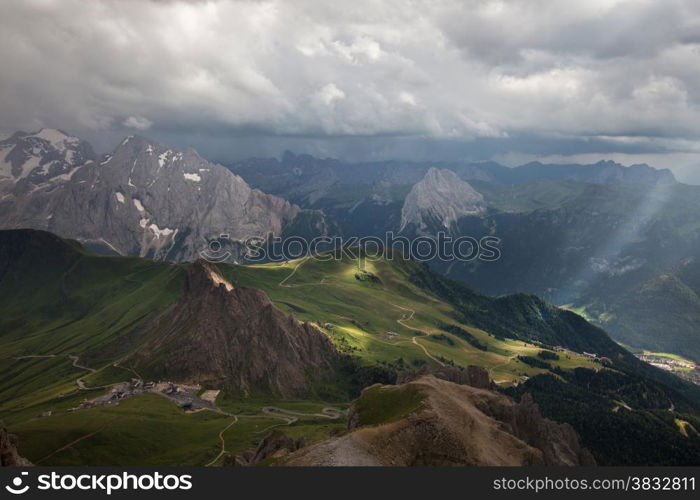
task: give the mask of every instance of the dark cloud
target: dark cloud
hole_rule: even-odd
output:
[[[700,115],[700,4],[693,0],[604,1],[564,2],[555,0],[451,1],[244,1],[29,0],[3,3],[0,36],[0,130],[54,126],[90,137],[106,147],[129,130],[200,147],[218,156],[275,153],[286,147],[339,156],[438,156],[482,158],[511,154],[543,156],[573,154],[682,155],[684,168],[697,163]]]

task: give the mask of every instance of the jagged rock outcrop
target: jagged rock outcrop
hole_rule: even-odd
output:
[[[303,448],[281,461],[282,465],[297,466],[494,466],[547,465],[591,465],[595,463],[591,455],[579,443],[576,434],[570,426],[558,424],[543,418],[532,401],[526,398],[519,404],[494,391],[454,383],[431,376],[426,376],[401,386],[374,386],[372,390],[393,391],[417,390],[425,397],[420,406],[397,420],[390,420],[371,426],[361,426],[344,436]],[[362,421],[362,410],[355,409],[355,421]],[[386,409],[372,407],[375,416]],[[374,405],[382,405],[381,401],[374,400]]]
[[[14,435],[9,433],[3,422],[0,421],[0,467],[29,466],[33,465],[28,460],[20,456],[17,451],[17,437]]]
[[[401,232],[411,224],[419,232],[428,232],[439,229],[450,229],[461,217],[470,216],[478,216],[484,213],[486,209],[486,203],[482,195],[475,190],[470,184],[462,180],[452,170],[434,168],[430,168],[422,180],[414,185],[404,202],[401,214]]]
[[[293,439],[283,432],[279,430],[274,430],[259,443],[256,449],[248,450],[238,455],[230,455],[225,458],[224,462],[224,466],[232,466],[239,467],[254,466],[266,459],[271,458],[282,458],[304,447],[305,443],[304,437],[297,439]]]
[[[181,298],[151,321],[143,333],[149,340],[134,358],[135,368],[150,374],[155,378],[182,382],[208,384],[241,392],[246,395],[262,392],[284,397],[311,393],[313,381],[329,375],[339,355],[328,338],[311,324],[300,322],[276,308],[267,295],[261,290],[242,287],[234,287],[221,276],[215,265],[201,260],[190,265]]]
[[[511,426],[515,435],[532,446],[542,451],[545,464],[552,465],[594,465],[594,459],[588,451],[580,446],[576,432],[569,424],[559,424],[542,417],[538,407],[534,402],[529,394],[525,394],[521,401],[512,411],[509,419],[502,419]]]
[[[111,252],[178,261],[195,259],[208,248],[207,241],[225,235],[232,244],[231,252],[241,251],[241,242],[249,238],[281,234],[285,225],[295,218],[301,209],[287,201],[252,188],[241,178],[222,166],[206,161],[193,150],[176,151],[142,137],[130,136],[99,162],[87,143],[54,130],[45,129],[36,134],[17,134],[0,143],[0,228],[9,229],[26,227],[50,231],[63,237],[74,238]]]
[[[488,372],[485,368],[472,365],[467,366],[467,372],[469,379],[468,385],[481,389],[488,389],[495,390],[495,384],[491,379]]]

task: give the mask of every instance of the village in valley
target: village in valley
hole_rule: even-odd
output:
[[[132,378],[130,382],[115,383],[107,393],[91,399],[84,399],[79,406],[71,409],[71,411],[99,406],[118,405],[121,400],[147,392],[161,395],[171,400],[179,407],[185,411],[191,412],[204,410],[219,411],[215,403],[220,390],[206,390],[202,392],[202,386],[175,383],[167,381],[151,382],[145,382],[140,379]]]
[[[637,358],[660,369],[674,373],[678,377],[691,382],[700,386],[700,367],[695,363],[687,359],[678,356],[661,353],[655,353],[647,351],[635,354]]]

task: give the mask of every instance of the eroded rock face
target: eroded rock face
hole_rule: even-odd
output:
[[[546,465],[595,465],[595,460],[588,450],[581,447],[575,430],[568,424],[558,424],[542,417],[538,407],[534,402],[529,394],[525,394],[517,408],[512,426],[516,435],[533,446],[542,450]]]
[[[482,215],[486,209],[486,203],[482,195],[472,188],[470,184],[462,180],[452,170],[434,168],[430,168],[421,181],[414,185],[404,202],[401,215],[401,230],[413,226],[417,232],[432,232],[438,229],[450,229],[461,217]]]
[[[190,264],[181,299],[163,312],[150,323],[144,334],[152,339],[140,351],[134,360],[138,369],[143,368],[157,378],[193,383],[208,383],[239,391],[247,395],[257,392],[271,393],[280,396],[308,394],[314,380],[329,374],[340,355],[324,334],[308,323],[302,323],[276,308],[264,292],[257,289],[235,287],[224,279],[214,265],[203,261]]]
[[[133,136],[126,139],[109,155],[98,161],[87,143],[55,131],[44,130],[34,135],[16,134],[0,144],[0,214],[0,228],[7,229],[25,227],[50,231],[63,237],[73,238],[115,253],[179,261],[196,259],[207,248],[207,241],[225,234],[230,241],[244,241],[249,238],[281,234],[284,226],[296,217],[301,209],[285,200],[251,188],[243,179],[221,166],[204,160],[194,150],[176,151],[142,137]]]
[[[540,451],[545,465],[595,465],[595,461],[590,453],[580,445],[576,431],[568,424],[559,424],[543,417],[530,395],[526,394],[518,404],[505,405],[487,400],[480,400],[477,405],[480,410],[508,426],[512,434]]]
[[[17,439],[15,435],[9,433],[3,422],[0,422],[0,466],[4,467],[23,466],[32,466],[31,462],[20,456],[17,451]]]
[[[263,439],[255,450],[248,450],[238,455],[227,456],[224,462],[224,466],[234,466],[239,467],[254,466],[266,459],[271,458],[280,458],[285,457],[305,446],[304,438],[294,439],[283,432],[279,430],[274,430]]]
[[[581,447],[571,426],[558,424],[543,418],[530,399],[518,404],[496,392],[442,380],[431,375],[422,377],[398,388],[413,387],[426,397],[421,407],[398,420],[369,427],[360,427],[339,438],[334,438],[298,451],[282,461],[283,465],[302,466],[370,465],[385,466],[510,466],[533,465],[594,465],[593,457]],[[361,419],[355,407],[350,415],[358,423]],[[397,386],[385,386],[389,392]]]
[[[488,389],[492,390],[496,387],[491,379],[488,372],[485,368],[471,365],[467,367],[467,371],[469,379],[468,385],[481,389]]]

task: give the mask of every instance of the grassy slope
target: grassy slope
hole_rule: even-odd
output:
[[[3,315],[0,326],[4,332],[0,337],[0,356],[71,354],[77,355],[98,347],[117,337],[129,335],[139,323],[174,300],[179,294],[183,276],[182,267],[168,264],[160,264],[133,258],[107,257],[81,255],[70,268],[59,273],[51,271],[36,280],[37,286],[28,286],[18,289],[0,283],[0,300],[3,304]]]
[[[544,372],[513,359],[517,355],[535,356],[541,349],[536,345],[513,339],[497,339],[485,331],[456,322],[454,307],[423,291],[409,282],[409,268],[386,260],[365,263],[365,270],[379,278],[379,282],[356,280],[357,264],[349,260],[321,262],[310,257],[282,264],[268,264],[256,266],[219,265],[222,272],[235,286],[252,286],[264,289],[278,306],[303,320],[312,322],[325,331],[340,349],[360,357],[367,363],[385,362],[390,364],[400,358],[410,365],[419,366],[425,363],[437,367],[436,358],[463,366],[471,364],[487,367],[498,382],[512,383],[522,375],[532,376]],[[440,329],[442,324],[457,324],[489,347],[487,351],[479,350],[457,336]],[[575,366],[600,367],[583,356],[569,355],[551,364],[563,368]],[[452,339],[452,345],[429,341],[424,335],[443,335]],[[386,332],[395,332],[397,336],[388,338]],[[421,346],[429,352],[429,357]]]
[[[384,386],[377,386],[366,389],[356,403],[357,408],[360,418],[359,425],[378,425],[399,420],[419,409],[423,404],[425,397],[414,385],[392,387]]]

